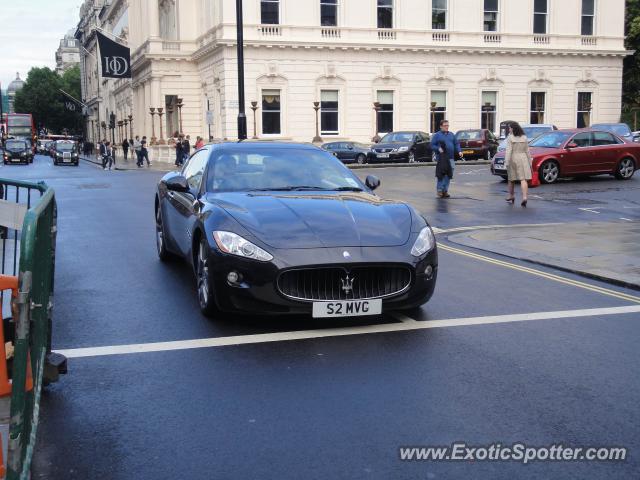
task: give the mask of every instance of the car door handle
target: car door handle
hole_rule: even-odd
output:
[[[175,197],[175,192],[171,191],[168,191],[167,194],[168,197],[172,199]]]

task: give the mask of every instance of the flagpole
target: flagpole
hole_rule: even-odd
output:
[[[89,107],[86,104],[79,100],[74,97],[63,90],[61,89],[58,90],[66,96],[70,98],[80,105],[87,108]]]
[[[99,31],[107,34],[112,36],[117,39],[123,42],[127,43],[127,40],[124,38],[116,35],[111,32],[108,31],[96,26],[93,26],[94,31],[95,30],[99,30]]]

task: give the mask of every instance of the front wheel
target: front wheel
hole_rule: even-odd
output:
[[[173,258],[173,254],[167,250],[166,246],[162,214],[160,206],[156,207],[156,244],[158,256],[161,261],[165,262],[170,260]]]
[[[208,317],[214,316],[218,311],[211,288],[211,280],[209,274],[209,257],[208,259],[209,248],[205,239],[201,239],[199,244],[196,269],[197,280],[198,298],[201,312]]]
[[[623,180],[627,180],[631,178],[634,174],[635,170],[635,165],[634,161],[630,158],[623,158],[619,163],[616,169],[615,175],[617,179]]]
[[[408,158],[408,162],[411,163],[415,163],[416,160],[415,153],[414,151],[409,151]]]
[[[356,157],[356,161],[357,163],[362,165],[362,164],[366,163],[366,158],[364,154],[360,154]]]
[[[547,184],[551,184],[556,182],[559,177],[559,164],[554,160],[549,160],[544,162],[540,168],[539,174],[541,182]]]

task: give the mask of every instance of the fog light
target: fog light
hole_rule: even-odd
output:
[[[428,265],[425,270],[425,276],[428,278],[426,279],[431,279],[433,274],[433,267],[430,265]]]
[[[232,284],[236,284],[238,283],[240,279],[240,275],[238,272],[232,271],[228,273],[227,278],[228,282]]]

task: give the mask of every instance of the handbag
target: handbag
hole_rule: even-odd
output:
[[[534,188],[539,187],[541,183],[539,177],[539,173],[537,169],[532,169],[532,177],[529,181],[528,179],[528,184],[529,188]]]

